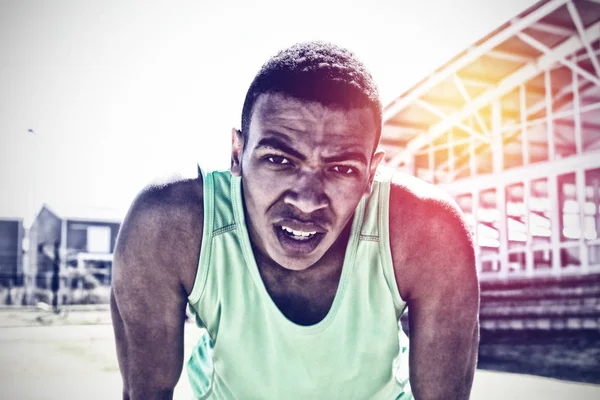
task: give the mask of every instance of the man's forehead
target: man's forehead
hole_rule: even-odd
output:
[[[345,129],[358,129],[362,132],[375,128],[375,121],[373,112],[369,107],[357,108],[346,108],[336,105],[325,105],[319,102],[305,100],[281,93],[265,93],[259,95],[256,101],[252,115],[251,124],[257,120],[263,123],[273,122],[274,123],[280,122],[289,123],[293,125],[295,121],[304,123],[314,121],[325,123],[330,122],[338,125],[342,120]]]
[[[324,112],[328,110],[338,109],[335,107],[328,107],[316,101],[309,101],[301,99],[283,93],[279,93],[266,93],[260,94],[255,103],[255,113],[258,111],[262,117],[273,115],[276,115],[297,112],[301,109],[308,109],[314,112]]]
[[[294,134],[290,134],[287,132],[282,132],[270,130],[266,130],[256,144],[259,147],[273,147],[277,148],[281,146],[294,147],[298,146],[299,142]],[[336,154],[351,151],[362,151],[364,148],[364,144],[358,141],[339,142],[335,140],[330,140],[322,143],[313,142],[314,146],[320,147],[320,145],[327,145],[326,148],[319,150],[327,153]]]

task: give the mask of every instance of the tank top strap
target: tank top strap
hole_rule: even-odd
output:
[[[389,217],[390,199],[391,181],[395,170],[389,167],[381,166],[377,170],[374,180],[371,194],[367,198],[363,223],[361,227],[360,242],[378,242],[381,259],[381,264],[386,281],[391,294],[398,317],[401,315],[405,307],[405,303],[399,293],[394,273],[394,269],[391,254],[389,231]]]
[[[235,229],[236,227],[233,208],[231,203],[232,181],[230,171],[206,171],[198,167],[203,177],[203,198],[204,216],[203,231],[199,263],[192,291],[188,297],[189,302],[193,304],[197,302],[203,293],[211,257],[212,245],[213,238],[221,234]]]
[[[386,200],[389,198],[389,185],[393,171],[392,169],[384,167],[379,167],[374,178],[371,194],[367,198],[364,217],[361,228],[360,235],[360,240],[365,241],[379,241],[383,232],[380,232],[381,226],[380,222],[381,212],[381,201],[387,204]]]
[[[212,234],[214,236],[232,230],[236,228],[233,206],[231,201],[233,180],[229,171],[215,171],[210,173],[213,179],[214,193],[213,218],[214,218]]]

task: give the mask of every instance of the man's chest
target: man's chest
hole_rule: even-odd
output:
[[[273,302],[282,313],[291,321],[300,325],[312,325],[322,320],[330,310],[338,289],[341,272],[341,264],[339,268],[317,273],[308,273],[300,274],[296,271],[274,271],[267,268],[259,268],[263,282]]]

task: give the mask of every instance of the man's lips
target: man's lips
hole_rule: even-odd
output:
[[[289,231],[294,231],[300,233],[308,233],[312,234],[319,233],[326,233],[327,229],[321,225],[311,222],[306,222],[290,219],[285,219],[273,224],[278,228],[280,228]]]
[[[307,230],[306,232],[302,230],[298,231],[292,230],[284,225],[280,226],[274,225],[274,232],[280,244],[283,248],[289,254],[297,257],[307,255],[313,252],[318,246],[324,237],[325,233]],[[307,229],[306,225],[303,229]]]

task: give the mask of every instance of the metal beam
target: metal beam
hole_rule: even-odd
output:
[[[384,140],[394,140],[401,136],[415,136],[423,133],[427,131],[426,129],[420,129],[408,126],[396,125],[387,124],[383,127],[381,139]]]
[[[532,147],[536,147],[543,148],[547,150],[548,145],[547,141],[530,140],[528,144]],[[575,147],[576,146],[569,144],[555,144],[555,149],[559,149],[573,151],[574,153]]]
[[[472,87],[478,87],[487,89],[496,85],[495,81],[494,83],[490,81],[485,81],[478,78],[472,78],[462,77],[461,79],[465,85]]]
[[[584,77],[598,86],[600,86],[600,79],[594,76],[574,63],[569,60],[564,56],[559,56],[556,60],[564,65],[577,72]],[[528,44],[532,47],[548,55],[554,54],[552,49],[530,36],[526,34],[522,33],[518,33],[516,36],[524,42]]]
[[[581,272],[585,274],[589,273],[589,268],[588,249],[585,240],[585,215],[584,211],[586,200],[586,193],[585,171],[582,169],[577,169],[576,174],[577,200],[579,207],[579,223],[580,227],[579,248],[579,252],[581,267]]]
[[[386,122],[385,126],[396,126],[408,129],[411,129],[416,130],[420,132],[427,132],[427,131],[429,127],[430,126],[425,123],[415,122],[403,118],[400,122],[395,120],[391,120]]]
[[[561,229],[560,231],[562,207],[559,203],[559,192],[558,177],[553,168],[550,169],[547,177],[548,187],[548,195],[550,202],[550,211],[549,209],[551,225],[550,227],[551,231],[550,241],[551,243],[552,261],[552,273],[556,275],[560,274],[561,263],[560,256],[560,243]]]
[[[484,143],[471,141],[469,148],[463,151],[457,156],[455,157],[456,163],[460,163],[465,157],[469,156],[469,162],[461,167],[455,170],[455,174],[451,176],[448,176],[449,180],[453,180],[467,168],[472,172],[477,170],[477,161],[476,157],[478,153],[482,153],[485,151],[489,151],[493,154],[491,156],[494,160],[494,153],[492,150],[493,142],[488,148],[484,148]],[[512,139],[512,137],[518,130],[517,128],[513,128],[513,130],[503,135],[503,137],[499,138],[499,141],[507,141]],[[449,169],[449,164],[450,160],[446,160],[437,167],[441,170]],[[493,172],[493,169],[488,172]]]
[[[525,247],[526,249],[525,253],[526,257],[526,273],[529,277],[533,276],[534,272],[534,266],[533,253],[531,250],[533,239],[531,233],[530,235],[532,223],[532,213],[528,212],[525,217],[526,229],[527,234],[526,239]],[[529,179],[525,179],[523,182],[523,187],[524,191],[523,202],[526,210],[530,210],[531,204],[531,184]]]
[[[429,92],[439,84],[486,53],[492,50],[496,47],[527,27],[564,5],[569,0],[551,0],[521,19],[509,25],[496,34],[480,44],[471,48],[451,64],[429,76],[429,78],[409,92],[398,98],[384,108],[383,117],[384,122],[392,118],[399,112],[414,102],[414,100]]]
[[[531,57],[515,53],[511,53],[497,50],[492,50],[484,54],[487,56],[498,60],[505,61],[521,63],[526,63],[531,61],[535,57]]]
[[[571,36],[574,32],[570,29],[550,24],[539,22],[535,22],[537,23],[532,24],[529,28],[536,31],[548,33],[560,36]]]
[[[460,73],[460,78],[464,85],[468,87],[482,88],[487,89],[494,87],[498,84],[499,80],[498,79],[494,80],[484,76],[476,75],[471,74],[467,75],[463,72]],[[543,88],[531,87],[528,89],[528,93],[541,94],[543,97],[544,93]],[[581,56],[586,58],[588,58],[587,54]],[[599,55],[600,54],[600,50],[598,50]],[[532,59],[529,60],[532,61]]]
[[[592,103],[584,106],[580,106],[580,114],[591,111],[598,109],[600,109],[600,103]],[[566,110],[562,111],[559,111],[554,114],[555,119],[556,118],[563,118],[572,116],[574,112],[573,110]]]
[[[555,139],[554,136],[553,111],[553,107],[551,87],[551,77],[550,72],[548,69],[544,74],[544,78],[546,93],[545,103],[546,107],[546,130],[547,134],[548,154],[548,160],[553,162],[556,153],[554,143]]]
[[[567,6],[568,10],[575,25],[578,33],[580,37],[589,56],[597,76],[600,78],[600,66],[589,41],[586,36],[585,30],[578,11],[572,1],[568,1]]]
[[[447,116],[459,111],[460,109],[467,104],[459,102],[460,98],[456,97],[453,99],[443,99],[427,97],[424,97],[423,100],[435,106]],[[503,115],[508,119],[519,119],[519,111],[517,107],[509,109],[503,109]],[[491,118],[491,113],[490,109],[481,109],[477,111],[485,122],[489,130]],[[432,124],[422,123],[421,126],[423,126],[426,132]],[[540,97],[540,98],[545,96],[545,92],[541,91],[538,93],[534,93]],[[480,129],[475,125],[471,128],[479,130]],[[461,122],[466,124],[466,119],[470,116],[468,116]],[[472,100],[477,96],[472,96]]]
[[[482,269],[482,264],[480,260],[481,250],[479,244],[478,221],[479,197],[479,191],[470,191],[471,199],[471,205],[472,203],[471,212],[474,221],[473,232],[473,241],[475,253],[476,263],[477,268],[480,274]]]
[[[428,177],[431,183],[436,183],[435,180],[435,153],[433,149],[433,141],[431,140],[429,144],[428,161]]]
[[[577,122],[578,118],[580,121],[580,115],[578,111],[581,106],[573,104],[573,113],[572,115],[574,119],[573,121],[561,120],[562,119],[555,120],[554,125],[573,127],[575,131],[577,129],[587,131],[600,131],[600,124],[595,123],[591,122],[580,122],[582,121]],[[579,128],[576,127],[579,123]]]
[[[502,113],[500,100],[499,98],[492,101],[492,140],[491,144],[493,163],[493,172],[497,173],[502,171],[504,167],[504,151],[502,129]]]
[[[435,151],[444,150],[449,148],[453,146],[456,146],[468,144],[472,142],[472,137],[467,137],[469,138],[455,139],[451,143],[447,142],[438,144],[433,146],[433,150]],[[424,149],[420,149],[415,155],[423,155],[427,154],[428,150],[428,148]]]
[[[449,117],[437,107],[421,99],[416,99],[415,103],[424,109],[439,117],[439,118],[443,120]],[[489,137],[484,136],[472,128],[462,123],[458,123],[455,125],[464,130],[480,140],[486,142],[490,141]]]
[[[454,141],[452,128],[448,133],[448,139],[447,141],[449,145],[448,150],[448,159],[450,168],[449,171],[449,175],[453,177],[454,171]]]
[[[497,86],[487,90],[472,101],[471,105],[467,105],[460,111],[451,115],[447,119],[443,120],[429,128],[427,136],[435,138],[447,131],[448,129],[483,107],[490,103],[493,99],[498,98],[508,93],[523,83],[538,75],[541,72],[547,69],[561,58],[574,53],[583,47],[583,45],[578,35],[573,35],[560,44],[556,46],[550,54],[544,54],[534,61],[527,64],[508,76],[501,80]],[[407,162],[415,151],[427,144],[427,140],[425,135],[420,135],[408,142],[404,150],[400,152],[390,161],[390,165],[395,166]],[[595,23],[586,29],[586,36],[590,40],[597,40],[600,36],[600,21]],[[551,1],[545,5],[556,4],[556,3]],[[411,97],[411,102],[415,100]]]
[[[472,139],[469,143],[468,153],[469,155],[469,164],[468,162],[470,175],[473,176],[477,175],[477,155],[475,142],[473,138],[470,139]],[[471,117],[470,123],[473,124],[472,119]]]
[[[580,103],[580,98],[578,78],[577,74],[573,70],[572,75],[572,84],[574,96],[573,99],[574,121],[574,130],[576,149],[576,153],[579,154],[581,153],[583,148],[582,141],[581,126]]]
[[[496,208],[498,212],[498,219],[497,223],[500,245],[498,250],[499,252],[500,271],[499,275],[502,277],[506,277],[508,273],[508,225],[506,209],[506,196],[505,187],[499,183],[495,188],[496,202]]]
[[[541,111],[545,108],[545,96],[544,99],[535,104],[528,109],[527,115],[530,116],[535,114]],[[572,92],[572,87],[566,85],[556,93],[553,99],[553,102],[556,102],[562,98],[566,96]],[[580,85],[583,86],[586,82],[580,82]]]
[[[526,165],[529,160],[529,152],[524,151],[526,147],[548,147],[548,141],[539,142],[530,141],[523,130],[523,124],[527,127],[548,123],[546,116],[533,120],[522,120],[520,125],[506,125],[503,127],[504,141],[507,142],[517,137],[515,135],[520,129],[523,149],[523,164]],[[600,109],[600,102],[591,104],[579,108],[579,113],[575,109],[571,109],[553,113],[554,125],[561,124],[569,124],[569,122],[557,120],[559,118],[566,118],[577,115],[584,112]],[[469,167],[472,172],[476,170],[476,161],[474,158],[482,144],[472,142],[468,152],[464,151],[455,158],[459,163],[468,155],[470,157],[469,162]],[[546,101],[544,100],[528,108],[526,112],[526,118],[539,110],[540,104],[543,110],[546,106]],[[437,167],[441,169],[448,169],[448,159]],[[455,171],[456,175],[449,178],[453,179],[466,168],[466,166]],[[584,124],[584,129],[596,129],[595,125]],[[565,146],[557,146],[555,142],[554,148],[565,148]],[[588,86],[588,90],[595,86]],[[524,85],[520,85],[524,90]],[[525,134],[525,140],[522,139]]]
[[[527,165],[530,163],[529,150],[527,130],[527,116],[526,93],[526,89],[524,84],[521,84],[519,90],[520,113],[521,131],[522,151],[522,155],[523,165]]]
[[[574,62],[579,63],[580,61],[584,61],[589,59],[591,55],[587,53],[576,57],[573,60]],[[593,50],[593,55],[596,56],[600,55],[600,50],[595,50],[594,52]]]
[[[513,126],[511,131],[505,131],[503,140],[506,144],[515,139],[519,136],[519,126]],[[536,141],[528,140],[528,148],[544,148],[547,152],[548,146],[547,140],[541,141]],[[476,160],[474,158],[475,153],[476,155],[477,148],[481,148],[482,144],[473,145],[473,150],[469,149],[469,168],[471,168],[471,164],[475,165]],[[567,145],[558,145],[555,143],[554,147],[557,149],[565,149],[571,152],[575,152],[575,147]],[[465,165],[455,171],[455,176],[450,176],[448,181],[452,181],[468,167]],[[462,161],[467,154],[467,151],[463,151],[457,158],[458,162]],[[447,168],[447,161],[438,166],[438,168],[443,169]],[[541,121],[543,123],[547,122],[545,116]],[[600,168],[600,161],[598,165]],[[536,163],[532,165],[538,164]]]
[[[453,76],[453,80],[459,91],[463,97],[467,105],[471,106],[472,101],[470,96],[461,80],[456,73]],[[484,134],[484,135],[489,136],[489,132],[484,122],[479,113],[480,112],[475,112],[475,117],[478,123]]]
[[[585,152],[580,155],[557,159],[552,162],[540,162],[517,168],[513,168],[505,170],[498,174],[488,174],[455,180],[451,182],[437,184],[440,188],[454,196],[466,193],[471,190],[483,190],[495,187],[500,182],[504,186],[521,182],[525,179],[530,179],[532,180],[547,177],[549,172],[552,171],[558,175],[576,171],[578,169],[594,169],[600,167],[600,150]]]

